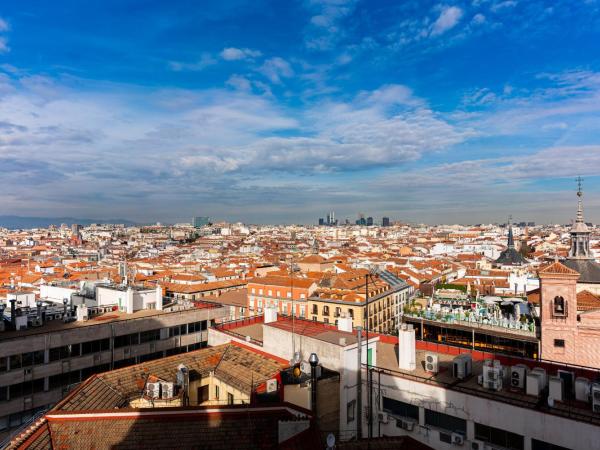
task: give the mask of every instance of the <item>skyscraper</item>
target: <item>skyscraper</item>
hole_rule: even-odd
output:
[[[382,226],[385,227],[389,227],[390,225],[390,221],[389,217],[383,217],[382,220]]]
[[[374,222],[374,221],[373,217],[367,217],[366,225],[369,226],[373,226]]]
[[[209,217],[205,216],[200,216],[196,217],[193,217],[192,223],[195,228],[200,228],[209,224]]]

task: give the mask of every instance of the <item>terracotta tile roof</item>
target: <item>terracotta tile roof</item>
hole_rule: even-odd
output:
[[[586,290],[577,293],[577,311],[585,311],[595,309],[600,309],[600,297]]]
[[[540,274],[550,274],[571,275],[580,275],[577,271],[569,268],[561,263],[557,261],[542,268],[537,272]]]

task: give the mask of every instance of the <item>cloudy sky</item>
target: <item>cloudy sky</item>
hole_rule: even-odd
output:
[[[0,215],[119,217],[140,221],[184,221],[195,215],[257,223],[312,223],[334,209],[338,218],[355,220],[357,214],[430,223],[504,222],[509,213],[517,220],[568,223],[575,213],[575,176],[585,177],[586,218],[600,220],[600,0],[475,0],[458,2],[349,0],[247,1],[49,1],[0,2]]]

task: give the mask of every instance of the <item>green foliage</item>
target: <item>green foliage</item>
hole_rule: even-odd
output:
[[[460,285],[449,283],[440,283],[436,285],[436,289],[452,289],[459,290],[463,292],[467,293],[467,286],[465,285]]]

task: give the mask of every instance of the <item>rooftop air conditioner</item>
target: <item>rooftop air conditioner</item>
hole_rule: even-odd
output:
[[[387,424],[389,420],[389,418],[388,414],[384,412],[380,412],[379,414],[378,412],[378,420],[380,423]]]
[[[154,382],[150,383],[146,383],[146,395],[152,399],[156,399],[160,398],[160,394],[161,384],[158,382]]]
[[[453,361],[453,376],[458,379],[464,379],[471,375],[472,367],[472,360],[470,355],[460,355],[455,357]]]
[[[521,364],[517,365],[511,367],[510,374],[510,387],[513,389],[524,389],[525,385],[526,377],[528,369],[527,366]]]
[[[434,373],[438,373],[439,372],[439,368],[438,363],[439,362],[438,355],[436,354],[431,353],[427,353],[425,356],[425,370],[428,372]]]
[[[402,428],[407,431],[413,431],[416,423],[414,420],[402,420]]]
[[[165,382],[161,383],[161,398],[164,399],[170,399],[174,397],[174,383],[172,382]]]
[[[542,383],[542,378],[540,373],[533,371],[527,374],[526,381],[526,395],[538,396],[543,388]]]
[[[31,327],[39,327],[43,325],[43,322],[41,318],[36,317],[32,319]]]
[[[576,400],[588,403],[590,399],[591,387],[591,382],[587,378],[581,377],[577,377],[575,383],[575,392]]]
[[[564,392],[564,379],[558,376],[551,376],[549,379],[549,397],[556,401],[562,402],[564,398],[565,393]]]
[[[470,449],[473,450],[483,450],[485,449],[484,444],[485,446],[484,442],[478,440],[475,440],[471,441]]]
[[[462,446],[464,443],[464,437],[462,434],[458,433],[452,433],[451,437],[452,439],[452,444]]]

